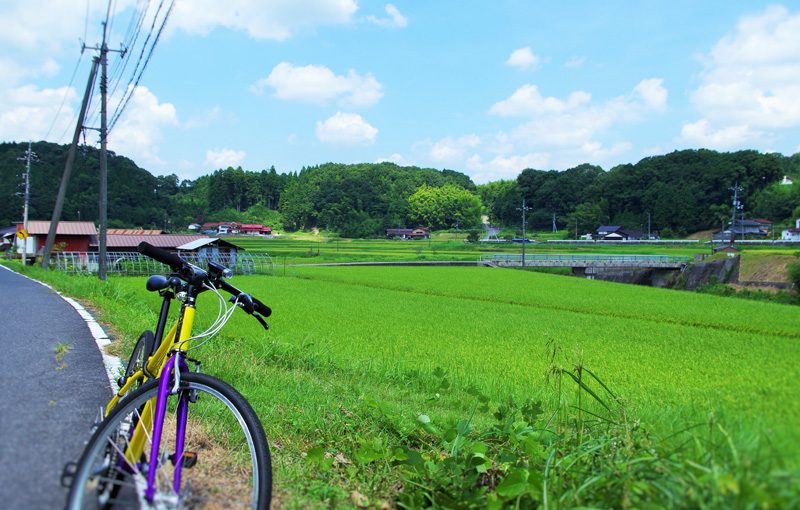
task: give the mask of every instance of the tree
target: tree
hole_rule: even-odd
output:
[[[434,187],[423,184],[408,200],[409,206],[409,215],[411,220],[434,229],[450,228],[456,225],[465,228],[479,225],[482,205],[479,197],[469,191],[454,185],[449,184],[439,187]]]

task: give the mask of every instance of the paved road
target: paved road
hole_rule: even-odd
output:
[[[11,510],[63,508],[66,492],[60,485],[60,474],[65,461],[76,460],[89,436],[89,429],[101,403],[108,400],[111,391],[101,356],[85,322],[72,307],[50,289],[0,267],[0,310],[3,314],[0,331],[0,507]],[[69,346],[69,351],[58,361],[56,357],[58,346]]]

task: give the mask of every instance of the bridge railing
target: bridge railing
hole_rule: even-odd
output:
[[[659,255],[609,255],[587,254],[525,254],[525,265],[587,267],[591,266],[622,267],[678,267],[689,263],[689,257],[685,256]],[[522,254],[493,254],[481,256],[481,262],[489,262],[501,265],[517,265],[522,263]]]

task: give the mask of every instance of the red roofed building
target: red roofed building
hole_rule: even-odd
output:
[[[271,234],[271,228],[264,226],[260,224],[241,224],[238,231],[242,234],[251,235],[267,235]]]
[[[57,226],[54,246],[64,246],[63,251],[67,251],[88,252],[91,243],[97,244],[97,230],[93,222],[77,221],[60,221]],[[28,220],[29,248],[32,253],[37,253],[44,248],[49,230],[50,226],[50,221],[40,220]]]

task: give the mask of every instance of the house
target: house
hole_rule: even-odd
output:
[[[201,227],[201,232],[208,234],[214,234],[221,235],[238,234],[242,223],[234,222],[206,222]]]
[[[426,239],[430,238],[430,229],[426,227],[418,227],[413,229],[404,228],[386,229],[386,237],[392,239]]]
[[[601,239],[606,236],[619,231],[622,230],[622,226],[614,225],[608,226],[602,226],[598,227],[597,231],[597,237]]]
[[[85,252],[89,251],[92,243],[97,244],[97,230],[93,222],[79,221],[60,221],[57,225],[54,246],[63,247],[62,251]],[[50,226],[50,221],[40,220],[28,220],[27,253],[39,253],[45,246]],[[19,243],[18,252],[22,253],[22,243]]]
[[[786,229],[782,231],[781,240],[786,241],[800,241],[800,219],[797,219],[795,228]]]
[[[740,253],[740,249],[736,247],[731,244],[727,244],[712,248],[714,254],[720,253],[724,253],[728,255],[728,257],[733,257]]]
[[[132,229],[107,229],[106,234],[109,235],[161,235],[164,231],[160,230]]]
[[[611,225],[609,226],[602,226],[597,229],[597,235],[598,239],[606,241],[619,241],[638,240],[642,238],[641,232],[632,230],[627,230],[621,226]]]
[[[193,224],[188,225],[187,229],[192,231],[196,231],[200,230],[202,226],[200,224],[196,223],[191,223]]]
[[[0,251],[4,252],[10,249],[13,245],[16,232],[17,228],[13,226],[1,229],[0,230]]]
[[[221,239],[204,237],[186,243],[176,247],[179,254],[184,255],[186,251],[195,255],[194,259],[198,261],[204,261],[209,259],[217,261],[223,261],[224,265],[235,266],[237,252],[244,249],[236,245],[227,241]]]
[[[201,235],[191,234],[180,235],[176,234],[147,235],[135,234],[130,235],[120,234],[108,234],[106,240],[107,252],[136,252],[139,244],[144,241],[156,247],[171,251],[177,250],[179,246],[201,239],[207,238]],[[97,244],[92,245],[96,248]]]
[[[755,236],[766,237],[769,233],[772,223],[768,220],[761,219],[755,220],[742,220],[740,219],[728,224],[727,230],[715,233],[712,240],[730,241],[731,237],[736,238],[743,238],[746,236]]]
[[[260,224],[241,224],[239,228],[239,233],[246,235],[270,235],[272,231],[270,227],[267,227]]]

